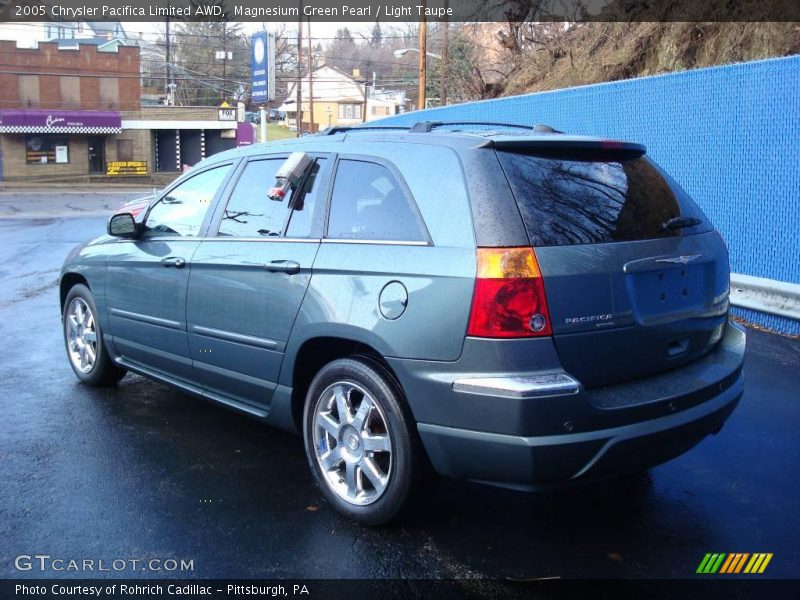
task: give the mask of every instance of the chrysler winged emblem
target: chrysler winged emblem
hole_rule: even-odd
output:
[[[701,256],[698,254],[694,254],[692,255],[684,255],[676,257],[658,259],[654,262],[661,263],[668,263],[681,264],[685,265]]]

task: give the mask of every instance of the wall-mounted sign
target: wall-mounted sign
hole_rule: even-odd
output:
[[[248,123],[241,123],[237,124],[236,139],[237,146],[242,146],[253,145],[255,138],[255,125]]]
[[[106,174],[112,176],[144,175],[148,175],[147,161],[109,161],[107,164],[107,169]]]
[[[22,109],[0,110],[0,133],[56,133],[115,134],[121,132],[121,117],[119,112],[105,111],[53,111]]]
[[[69,163],[68,156],[68,145],[56,145],[55,148],[55,163]]]
[[[220,106],[218,110],[218,121],[237,121],[237,110],[235,107],[231,107],[227,102],[223,102]]]

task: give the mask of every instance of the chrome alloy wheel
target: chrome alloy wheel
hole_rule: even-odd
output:
[[[365,389],[351,381],[340,381],[326,387],[316,405],[313,421],[314,444],[316,459],[322,471],[324,479],[331,490],[348,503],[361,506],[373,503],[382,495],[388,485],[392,470],[392,445],[386,419],[380,407]]]
[[[97,359],[97,333],[94,315],[86,302],[81,297],[75,297],[68,307],[65,325],[69,358],[75,369],[85,374],[91,372]]]

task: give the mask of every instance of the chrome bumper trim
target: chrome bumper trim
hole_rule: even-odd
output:
[[[497,377],[464,378],[455,380],[452,385],[452,389],[456,392],[515,398],[533,398],[547,396],[559,396],[575,394],[580,391],[580,383],[566,373],[543,374]]]

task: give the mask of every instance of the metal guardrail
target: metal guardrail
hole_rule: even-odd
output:
[[[800,284],[791,283],[741,274],[731,273],[730,280],[730,301],[733,306],[745,308],[779,316],[800,320]]]

